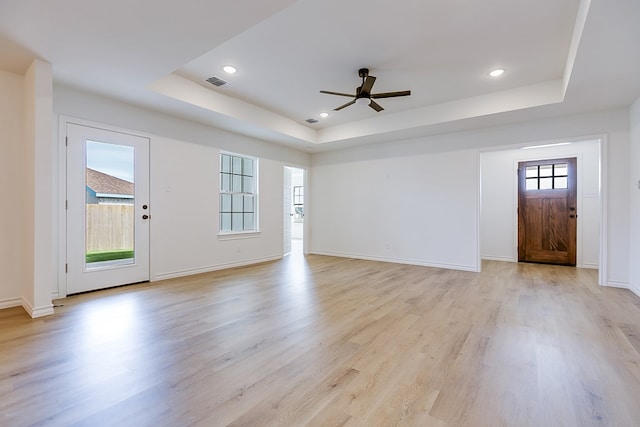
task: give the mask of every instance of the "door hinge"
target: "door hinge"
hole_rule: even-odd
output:
[[[65,210],[68,210],[68,200],[65,200]]]
[[[65,273],[68,273],[68,265],[69,264],[65,263]]]
[[[65,146],[68,146],[68,137],[65,137]]]

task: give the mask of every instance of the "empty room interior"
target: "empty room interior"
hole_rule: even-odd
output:
[[[283,0],[221,2],[0,0],[0,291],[0,425],[109,426],[638,426],[640,422],[640,4],[637,0],[445,1]]]

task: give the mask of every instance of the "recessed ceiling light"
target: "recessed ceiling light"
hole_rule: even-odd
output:
[[[326,112],[323,112],[319,114],[321,116],[319,117],[325,118],[329,116],[330,115]]]
[[[228,73],[229,74],[233,74],[237,71],[236,67],[229,65],[227,65],[222,68],[224,72]]]
[[[488,73],[492,77],[498,77],[502,75],[503,74],[505,70],[503,69],[495,69]]]

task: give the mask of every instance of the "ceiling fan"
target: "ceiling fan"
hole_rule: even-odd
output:
[[[376,77],[369,75],[369,70],[366,68],[362,68],[358,71],[358,75],[362,78],[362,85],[356,88],[356,94],[350,94],[321,90],[320,93],[349,97],[353,97],[353,100],[334,109],[334,111],[338,111],[355,103],[360,99],[370,100],[369,106],[378,112],[379,112],[385,109],[373,100],[375,99],[407,96],[411,94],[411,90],[379,93],[372,94],[371,90],[375,82]]]

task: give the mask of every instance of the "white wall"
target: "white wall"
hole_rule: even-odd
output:
[[[150,276],[155,280],[274,259],[283,255],[282,225],[283,209],[283,165],[309,166],[309,154],[217,129],[211,127],[154,112],[59,85],[54,88],[54,113],[126,129],[150,137],[150,167],[151,257]],[[259,208],[260,234],[244,239],[223,239],[218,237],[219,150],[259,157]]]
[[[53,313],[50,290],[55,279],[54,264],[52,207],[52,179],[53,151],[51,143],[51,95],[52,71],[51,64],[35,59],[23,77],[0,70],[0,145],[2,152],[0,159],[0,198],[2,205],[0,212],[0,308],[22,306],[33,318]]]
[[[630,217],[629,182],[629,133],[628,129],[629,117],[628,109],[623,118],[627,126],[627,130],[612,131],[608,134],[607,169],[607,187],[601,190],[606,193],[607,201],[607,237],[604,243],[606,247],[606,269],[604,273],[603,284],[625,288],[629,287],[629,251],[630,237],[629,233]]]
[[[23,274],[22,270],[23,250],[22,242],[23,216],[23,187],[21,161],[24,157],[22,146],[23,136],[24,107],[23,84],[24,77],[19,75],[0,70],[0,149],[2,153],[0,157],[0,198],[2,206],[0,210],[0,308],[21,305]]]
[[[606,154],[608,211],[607,239],[602,243],[608,248],[607,265],[603,282],[617,286],[628,286],[629,262],[629,196],[628,192],[629,110],[621,109],[567,117],[560,117],[465,132],[445,134],[383,144],[357,147],[341,151],[314,154],[310,176],[310,251],[423,264],[472,269],[478,266],[478,220],[477,197],[480,184],[478,167],[480,151],[492,147],[565,139],[584,139],[605,134],[608,150]]]
[[[282,211],[283,201],[283,166],[281,162],[265,158],[259,159],[259,221],[260,235],[249,238],[231,239],[218,237],[219,187],[219,152],[217,148],[159,137],[152,137],[151,164],[151,207],[152,211],[151,234],[151,268],[152,280],[161,279],[279,258],[283,255],[282,237],[283,233]]]
[[[481,153],[481,160],[481,255],[483,259],[489,259],[516,262],[518,258],[517,249],[517,166],[520,161],[570,157],[577,157],[577,207],[578,211],[577,232],[578,247],[577,252],[577,267],[598,268],[599,262],[599,226],[600,222],[599,175],[600,148],[599,141],[590,141],[574,142],[570,145],[526,150],[518,149],[508,149]]]
[[[630,257],[629,261],[630,267],[630,286],[633,291],[640,296],[640,98],[632,106],[630,112],[630,140],[631,145],[630,152],[630,192],[629,196],[630,202]]]
[[[477,153],[469,150],[445,153],[398,156],[393,145],[380,147],[380,158],[342,161],[344,152],[331,153],[315,156],[311,174],[311,243],[310,252],[315,253],[407,263],[473,271],[478,271],[477,239],[478,187]]]

